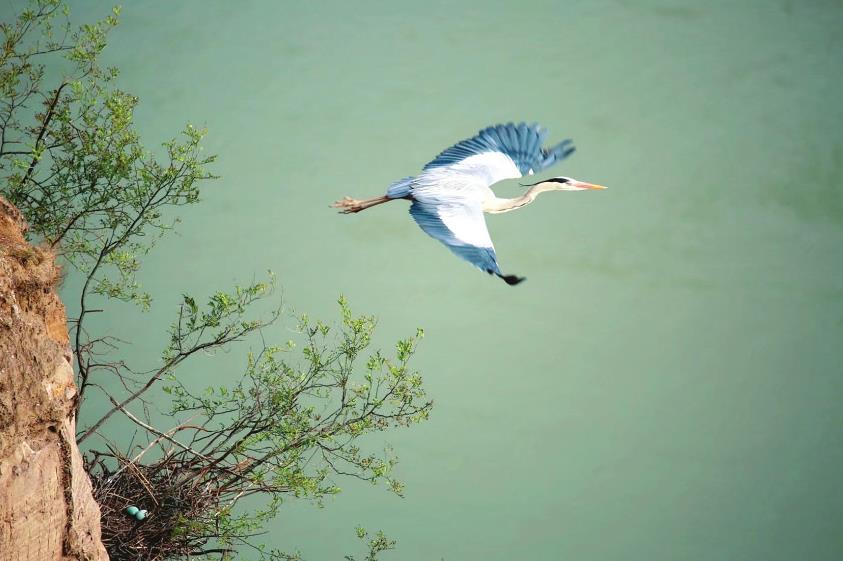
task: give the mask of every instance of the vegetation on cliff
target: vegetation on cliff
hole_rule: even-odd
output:
[[[14,20],[0,24],[0,191],[21,210],[31,226],[32,240],[57,250],[71,274],[80,277],[80,293],[65,295],[79,301],[79,313],[70,319],[70,341],[74,352],[78,390],[77,409],[88,422],[79,428],[77,440],[88,445],[87,465],[103,515],[103,540],[112,559],[256,556],[260,558],[297,559],[299,554],[264,550],[255,538],[288,497],[320,500],[339,491],[338,483],[343,476],[384,483],[399,495],[403,487],[391,472],[396,460],[389,450],[369,454],[359,442],[364,435],[425,420],[432,405],[423,391],[421,377],[408,366],[421,332],[398,342],[393,355],[368,350],[375,325],[373,317],[354,315],[341,298],[339,326],[297,317],[299,340],[273,344],[265,342],[266,327],[286,316],[278,306],[265,316],[256,315],[254,303],[271,296],[275,277],[215,293],[203,304],[185,294],[168,329],[169,341],[158,358],[145,365],[129,365],[121,356],[122,341],[90,329],[91,314],[109,314],[108,300],[133,302],[143,311],[153,302],[137,281],[143,258],[176,224],[175,210],[198,202],[215,157],[201,154],[204,131],[189,124],[154,152],[144,148],[133,125],[138,98],[117,88],[118,71],[98,64],[109,32],[118,24],[118,8],[100,22],[72,27],[67,8],[58,0],[33,0]],[[243,342],[247,344],[243,368],[232,385],[198,391],[177,372],[197,355]],[[119,415],[131,420],[145,437],[127,449],[118,444],[108,444],[108,421]],[[358,529],[358,536],[366,541],[369,561],[395,543],[384,536]],[[146,406],[152,395],[158,404],[166,394],[171,400],[168,426],[151,417]],[[156,505],[149,519],[137,524],[123,512],[133,502]],[[89,420],[84,407],[93,400],[108,402],[105,415]]]

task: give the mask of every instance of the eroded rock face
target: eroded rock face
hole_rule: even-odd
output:
[[[26,226],[18,210],[0,196],[0,561],[85,560],[108,560],[100,539],[100,511],[92,497],[90,483],[82,467],[81,457],[75,442],[75,425],[72,414],[76,392],[64,307],[53,289],[60,278],[51,252],[29,245],[23,237]]]

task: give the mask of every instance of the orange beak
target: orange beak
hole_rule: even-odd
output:
[[[603,190],[608,188],[605,186],[577,181],[575,185],[580,188],[594,190]]]

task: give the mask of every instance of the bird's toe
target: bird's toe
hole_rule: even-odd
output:
[[[334,202],[331,206],[333,208],[338,208],[340,213],[347,214],[352,213],[359,212],[362,208],[359,201],[347,196],[342,199]]]

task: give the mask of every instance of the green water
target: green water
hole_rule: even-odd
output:
[[[142,282],[157,298],[153,312],[136,318],[129,307],[110,317],[107,329],[134,342],[129,357],[153,362],[181,291],[202,295],[273,268],[278,273],[285,302],[316,317],[335,318],[335,298],[342,291],[356,309],[379,316],[382,345],[424,326],[427,333],[416,362],[437,405],[428,424],[370,441],[392,443],[401,458],[398,475],[407,483],[406,499],[354,482],[322,511],[305,503],[288,506],[265,540],[315,560],[336,559],[355,548],[354,525],[383,530],[399,540],[398,551],[383,558],[413,561],[448,560],[830,560],[843,558],[843,199],[843,4],[837,1],[676,2],[622,0],[591,2],[128,2],[104,58],[122,69],[121,86],[142,98],[136,121],[148,145],[166,138],[188,120],[210,128],[207,151],[221,155],[203,203],[185,213],[180,236],[169,239],[145,263]],[[529,208],[487,220],[503,270],[530,279],[514,289],[471,269],[417,229],[401,201],[346,218],[326,207],[341,196],[378,196],[392,180],[415,173],[441,149],[487,125],[508,120],[536,120],[550,128],[552,141],[573,137],[579,152],[552,172],[611,186],[605,193],[547,193]],[[183,376],[221,382],[232,377],[243,356],[237,351],[218,357],[215,369],[185,369]],[[106,12],[108,2],[76,2],[74,14],[86,21]],[[514,197],[518,185],[509,181],[498,194]]]

